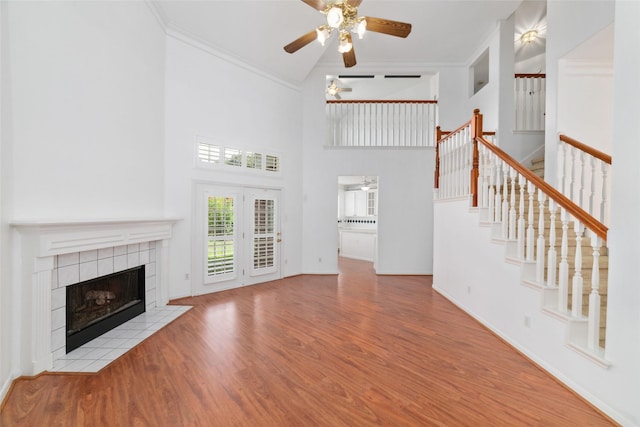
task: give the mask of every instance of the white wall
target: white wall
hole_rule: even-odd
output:
[[[304,85],[304,123],[302,172],[303,180],[303,272],[337,274],[337,259],[338,237],[336,218],[337,206],[337,184],[339,175],[375,175],[379,178],[378,205],[378,257],[377,272],[381,274],[430,274],[432,267],[432,251],[431,246],[432,224],[431,211],[434,163],[434,149],[399,150],[379,149],[324,149],[325,135],[325,75],[329,73],[318,70],[311,73]]]
[[[565,131],[560,128],[558,122],[559,114],[558,110],[559,104],[558,96],[560,92],[559,83],[559,63],[562,58],[585,41],[611,23],[614,17],[614,8],[615,2],[604,0],[599,1],[578,2],[570,1],[549,1],[547,5],[547,39],[546,50],[547,54],[546,93],[546,105],[545,140],[549,143],[545,144],[545,179],[552,184],[555,184],[557,172],[557,163],[556,159],[557,145],[552,141],[557,141],[558,131]]]
[[[174,228],[174,235],[171,243],[170,282],[170,298],[191,295],[191,280],[198,278],[191,261],[199,255],[198,240],[193,238],[193,191],[196,183],[282,188],[282,241],[283,275],[287,276],[301,273],[301,167],[300,163],[302,126],[301,93],[297,90],[266,77],[255,70],[248,69],[198,44],[176,36],[167,39],[166,86],[166,157],[165,168],[166,214],[182,219]],[[234,148],[273,151],[281,155],[282,176],[276,177],[236,172],[195,169],[195,139],[196,135],[204,136],[221,145]],[[335,223],[336,210],[332,210],[332,217]]]
[[[163,94],[164,36],[147,5],[141,2],[10,2],[8,10],[9,28],[9,72],[11,108],[9,136],[13,149],[13,192],[20,195],[14,201],[14,217],[22,219],[43,219],[94,218],[161,215],[163,206]]]
[[[6,251],[10,244],[8,220],[59,220],[162,216],[163,212],[164,33],[145,2],[2,2],[2,176],[1,197],[2,271],[1,300],[0,386],[4,387],[18,373],[20,317],[16,311],[25,285],[17,279],[19,259],[9,259]]]
[[[607,154],[611,154],[612,132],[613,63],[599,63],[567,61],[561,61],[559,68],[557,103],[558,108],[557,123],[558,132],[578,140]],[[610,47],[613,49],[613,39]]]
[[[8,169],[6,138],[6,120],[5,116],[6,108],[6,85],[5,80],[7,73],[7,50],[5,33],[6,25],[6,13],[7,3],[3,1],[0,5],[0,400],[5,395],[9,388],[11,379],[11,354],[9,350],[12,346],[12,325],[11,294],[9,267],[9,239],[10,231],[7,223],[9,200],[7,191],[9,179],[6,173]]]
[[[613,106],[612,185],[611,206],[611,225],[608,236],[608,245],[610,249],[608,299],[611,308],[607,316],[607,358],[613,361],[616,378],[619,384],[630,388],[626,396],[620,396],[620,402],[636,425],[640,425],[640,406],[637,401],[640,394],[640,308],[640,286],[638,261],[640,257],[640,226],[638,222],[640,215],[640,191],[630,189],[629,183],[640,183],[640,169],[637,164],[640,157],[640,128],[637,123],[640,116],[640,99],[636,95],[640,93],[640,2],[616,1],[615,27]]]

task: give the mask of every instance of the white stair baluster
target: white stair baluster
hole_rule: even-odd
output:
[[[562,227],[561,250],[561,260],[559,265],[558,278],[559,293],[558,304],[558,310],[566,313],[568,305],[568,270],[569,268],[567,259],[568,253],[568,230],[569,216],[564,208],[561,208],[561,221]]]
[[[609,211],[608,190],[609,192],[608,184],[608,173],[611,166],[606,163],[602,161],[602,197],[600,209],[600,220],[603,224],[608,225],[609,223],[608,219],[609,215]]]
[[[596,187],[596,157],[590,157],[591,165],[590,184],[588,196],[588,210],[587,208],[588,213],[595,217],[599,214],[595,211],[594,200],[596,190],[595,185]]]
[[[601,298],[599,291],[599,263],[600,249],[602,245],[602,241],[594,232],[591,237],[591,244],[593,251],[592,278],[591,289],[589,297],[588,322],[588,335],[587,344],[589,349],[594,350],[599,347],[600,335],[600,320]]]
[[[579,221],[575,220],[574,223],[574,229],[576,236],[576,249],[574,265],[575,270],[572,282],[572,308],[571,312],[573,317],[582,317],[583,280],[582,273],[582,245],[583,231],[584,229],[582,225]]]
[[[544,237],[545,229],[545,207],[546,197],[545,193],[538,189],[539,214],[537,247],[536,260],[536,282],[540,285],[544,285],[545,250],[545,235]]]
[[[584,159],[585,158],[585,154],[582,150],[578,150],[577,155],[579,172],[578,193],[576,196],[578,197],[576,204],[588,212],[588,209],[586,205],[588,200],[585,193],[586,191],[586,172],[585,174],[586,167]]]
[[[495,173],[494,171],[496,160],[495,156],[491,153],[489,156],[490,165],[489,172],[489,177],[488,200],[488,220],[492,223],[495,219]]]
[[[519,175],[520,194],[519,205],[519,214],[517,230],[517,258],[520,260],[524,260],[525,238],[525,229],[524,208],[525,204],[524,202],[525,198],[524,193],[527,182],[523,176]]]
[[[508,182],[509,168],[508,164],[503,162],[503,194],[502,198],[501,227],[501,238],[505,241],[508,237],[508,220],[509,222],[508,213],[509,206],[508,197]]]
[[[555,245],[556,245],[556,216],[557,206],[555,201],[549,198],[550,225],[549,242],[549,247],[547,259],[547,286],[551,286],[553,287],[557,286],[556,278],[557,256]]]
[[[485,180],[484,173],[485,175],[484,152],[484,147],[482,144],[478,144],[478,176],[477,180],[478,202],[478,208],[484,208],[485,194],[486,190],[485,185]]]
[[[508,236],[508,240],[516,240],[516,197],[515,193],[516,189],[516,178],[517,174],[514,168],[510,168],[511,188],[509,206],[509,213]]]
[[[526,239],[526,261],[530,262],[534,261],[534,241],[535,239],[533,221],[534,223],[534,194],[535,188],[531,182],[528,182],[527,189],[529,201],[528,210],[528,223]]]
[[[565,195],[567,194],[566,188],[565,169],[566,171],[565,164],[565,144],[559,139],[558,149],[558,153],[557,176],[557,183],[559,184],[560,192]]]
[[[501,188],[502,176],[501,171],[502,165],[502,161],[496,157],[496,182],[495,205],[495,214],[494,223],[501,223],[501,217],[502,195]]]

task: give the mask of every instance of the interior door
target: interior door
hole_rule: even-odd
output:
[[[193,279],[193,295],[199,295],[280,278],[280,235],[279,190],[251,188],[212,186],[204,185],[197,188],[196,229],[199,239]]]

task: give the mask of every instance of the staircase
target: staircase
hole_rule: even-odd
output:
[[[508,283],[518,283],[538,291],[539,301],[526,297],[526,303],[514,304],[521,310],[534,310],[562,321],[566,324],[564,344],[603,366],[609,365],[604,356],[608,266],[607,227],[584,208],[544,180],[544,158],[532,160],[531,170],[523,166],[494,144],[482,137],[482,117],[476,109],[471,120],[441,139],[436,147],[436,199],[453,201],[468,197],[481,225],[490,229],[490,241],[504,245],[505,253],[496,252],[495,247],[476,248],[479,259],[483,258],[482,252],[496,256],[495,261],[518,266],[518,271],[506,267],[503,279]],[[464,274],[445,270],[457,285],[469,280]],[[586,194],[584,181],[572,181],[579,190],[577,194]],[[547,330],[555,335],[554,321],[538,319],[542,323],[550,322]],[[454,239],[464,241],[464,237],[445,227]],[[501,288],[493,290],[499,295],[511,292]],[[479,236],[483,234],[467,229],[468,236]],[[449,247],[447,241],[441,241],[444,253]],[[485,275],[492,270],[481,270]],[[447,207],[443,206],[441,211],[446,213]],[[481,312],[486,306],[478,305]],[[527,315],[523,314],[527,328]],[[494,317],[490,312],[484,316]],[[450,211],[449,216],[457,215]]]
[[[598,292],[601,298],[599,343],[601,348],[605,348],[607,298],[608,288],[608,250],[604,245],[600,250],[598,259],[599,273],[599,281]],[[590,239],[584,237],[581,241],[581,252],[583,287],[580,311],[585,318],[588,314],[589,293],[591,293],[593,254]],[[575,257],[577,250],[576,235],[571,224],[568,229],[570,234],[567,246],[567,259],[570,275],[575,271]],[[567,307],[559,307],[550,303],[542,308],[546,311],[550,311],[557,315],[562,315],[566,312],[571,312],[573,304],[573,291],[569,282]],[[544,275],[544,287],[537,283],[535,277],[522,280],[526,285],[549,289],[549,287],[558,287],[557,278],[553,284],[548,283],[549,274],[547,265],[545,262]],[[530,170],[544,180],[544,157],[531,160]],[[545,235],[549,235],[551,224],[551,214],[546,209],[544,215]],[[555,236],[562,236],[562,224],[555,218]],[[538,225],[539,217],[539,210],[534,208],[533,223]],[[549,240],[545,240],[545,254],[548,254],[551,245]],[[519,203],[520,187],[516,186],[516,204]],[[528,206],[525,202],[525,210],[524,217],[528,217]],[[560,242],[556,241],[556,250],[559,258],[560,254],[558,246]],[[556,268],[555,277],[558,278],[558,269]]]

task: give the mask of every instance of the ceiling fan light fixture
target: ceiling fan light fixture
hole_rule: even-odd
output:
[[[366,27],[367,25],[366,20],[364,17],[360,17],[362,18],[359,18],[356,24],[356,32],[358,35],[359,39],[363,39],[364,35],[366,32]]]
[[[327,24],[331,27],[336,29],[340,27],[344,20],[343,10],[339,7],[334,6],[329,9],[326,14]]]
[[[330,36],[330,34],[329,27],[323,25],[323,26],[318,27],[316,30],[317,35],[317,39],[320,43],[323,47],[324,46],[326,41]]]
[[[349,34],[346,32],[341,32],[338,50],[341,53],[346,53],[352,50],[352,44],[347,36]]]
[[[523,44],[529,44],[536,40],[538,36],[538,31],[534,29],[533,29],[522,34],[521,38],[520,39]]]

